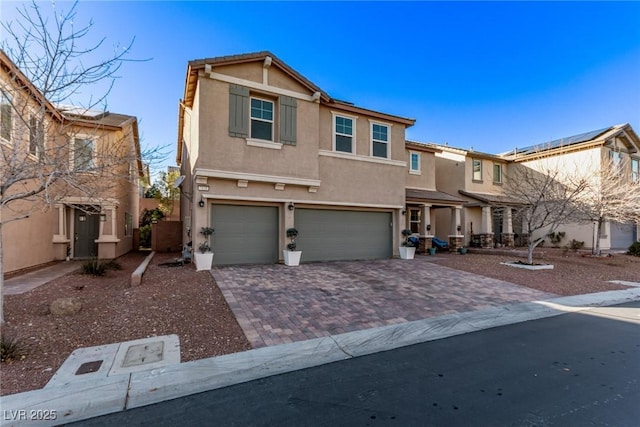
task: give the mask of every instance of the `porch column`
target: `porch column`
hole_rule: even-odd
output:
[[[491,206],[482,206],[482,216],[480,238],[480,246],[483,248],[489,248],[493,247],[492,212]]]
[[[421,211],[420,236],[419,238],[420,242],[420,248],[419,246],[420,253],[424,253],[428,252],[428,249],[432,248],[432,238],[433,236],[432,231],[427,229],[427,227],[432,228],[431,222],[430,211],[431,204],[423,204],[421,207]]]
[[[512,218],[512,211],[510,207],[503,207],[503,217],[502,230],[503,228],[502,238],[503,244],[507,247],[515,247],[515,240],[513,231]]]
[[[451,224],[449,238],[449,250],[453,252],[458,250],[459,248],[463,246],[463,241],[464,237],[463,232],[461,221],[461,206],[456,206],[451,208]],[[458,231],[458,226],[462,227],[460,231]]]

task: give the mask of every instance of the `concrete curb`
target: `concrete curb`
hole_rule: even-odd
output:
[[[136,269],[131,275],[130,284],[131,287],[141,285],[142,277],[154,255],[155,255],[155,251],[152,251]]]
[[[110,413],[152,404],[197,393],[221,388],[270,376],[415,344],[506,325],[556,316],[567,313],[595,311],[597,307],[613,305],[640,300],[640,288],[558,298],[504,306],[358,331],[327,337],[257,349],[122,375],[114,375],[100,381],[71,384],[5,396],[1,399],[4,415],[0,426],[43,425],[54,425],[91,418]],[[35,419],[38,414],[53,413],[58,417],[53,420]]]

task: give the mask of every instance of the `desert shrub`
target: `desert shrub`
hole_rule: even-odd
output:
[[[640,257],[640,241],[636,241],[630,246],[627,253],[630,255],[636,256]]]
[[[92,259],[87,261],[82,264],[82,271],[84,274],[88,274],[96,276],[103,276],[106,272],[106,264],[100,262],[96,257]]]
[[[18,338],[14,337],[9,337],[3,334],[2,334],[0,338],[0,361],[3,362],[11,360],[17,359],[23,354],[24,348],[22,341]]]
[[[104,264],[106,269],[111,270],[117,271],[122,270],[122,266],[121,265],[118,261],[114,260],[110,260],[112,261],[109,261]]]
[[[584,241],[578,241],[574,239],[572,239],[570,243],[568,245],[569,248],[575,252],[576,252],[584,247]]]
[[[547,237],[549,238],[550,242],[554,248],[556,248],[560,247],[560,243],[561,241],[565,236],[565,232],[560,231],[558,232],[553,232],[548,234]]]

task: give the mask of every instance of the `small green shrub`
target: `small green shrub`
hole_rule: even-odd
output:
[[[0,361],[3,362],[17,359],[21,356],[24,351],[24,347],[21,340],[15,337],[9,337],[3,334],[0,338]]]
[[[549,238],[550,242],[554,248],[556,248],[560,247],[560,243],[561,241],[565,236],[565,232],[560,231],[558,232],[553,232],[548,234],[547,237]]]
[[[629,248],[627,254],[640,257],[640,241],[635,241]]]
[[[82,271],[84,274],[88,274],[96,276],[102,276],[106,273],[107,267],[106,269],[106,264],[102,263],[96,258],[94,258],[82,264]]]
[[[568,245],[569,248],[575,252],[576,252],[584,247],[584,241],[578,241],[574,239],[572,239],[570,243]]]

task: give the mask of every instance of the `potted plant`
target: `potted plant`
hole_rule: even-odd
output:
[[[403,234],[404,240],[401,247],[399,248],[400,254],[401,259],[413,259],[415,254],[416,246],[409,240],[409,236],[413,235],[411,229],[404,229],[401,233]]]
[[[298,230],[294,228],[290,228],[286,230],[286,235],[291,241],[287,245],[287,249],[283,250],[283,256],[285,265],[290,266],[298,266],[300,262],[302,251],[297,251],[296,249],[297,245],[295,239],[298,235]]]
[[[196,271],[210,270],[212,266],[213,258],[214,254],[211,251],[211,247],[209,241],[209,237],[214,233],[214,229],[210,227],[202,227],[200,233],[205,236],[205,241],[201,242],[198,247],[199,251],[194,254],[194,258],[196,266]]]
[[[428,251],[430,255],[436,255],[436,247],[432,247],[428,248]]]
[[[465,247],[461,247],[457,249],[460,254],[466,254],[467,252],[467,248]]]

